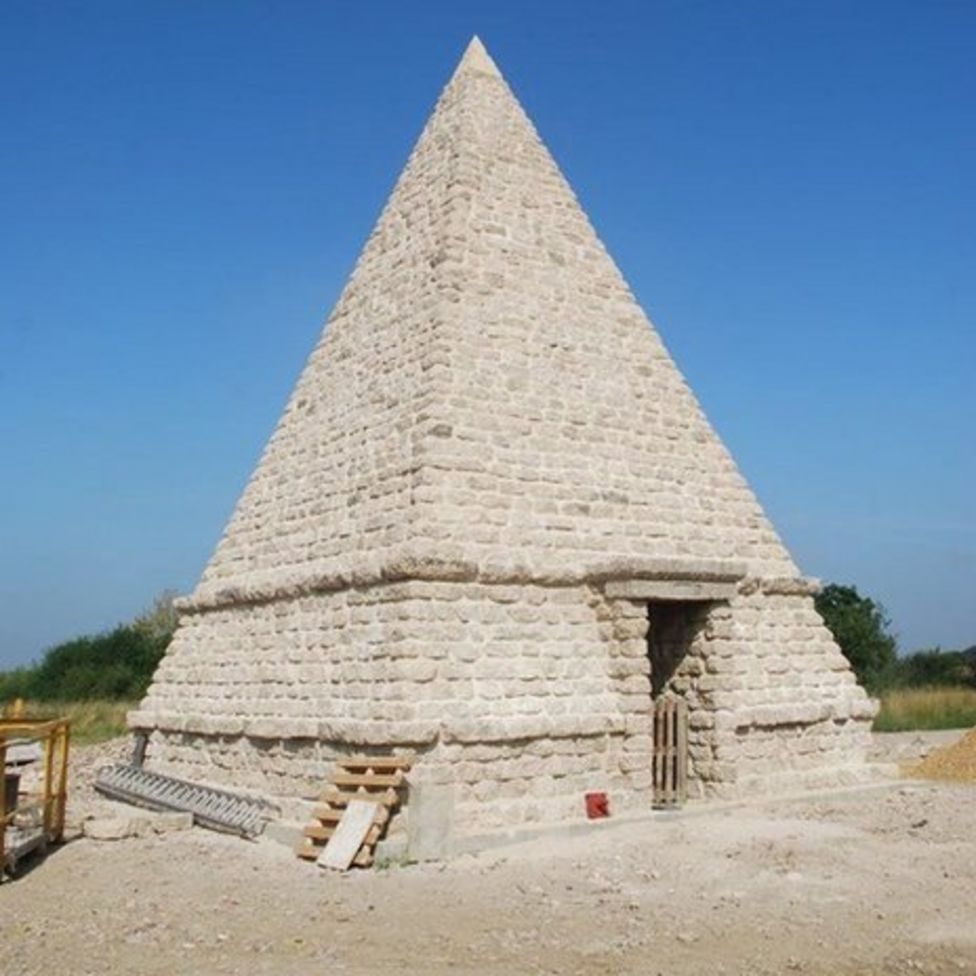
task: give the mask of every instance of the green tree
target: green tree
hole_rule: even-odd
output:
[[[882,690],[894,680],[897,664],[897,645],[895,637],[888,631],[890,623],[882,605],[867,597],[861,596],[854,586],[830,584],[822,589],[815,599],[816,607],[864,687],[872,693]]]
[[[910,687],[950,687],[963,686],[976,687],[976,658],[969,658],[963,651],[945,651],[937,647],[933,649],[920,650],[898,660],[898,684]]]
[[[34,669],[29,684],[27,697],[39,700],[73,700],[138,698],[144,693],[169,641],[169,635],[150,635],[132,625],[123,625],[107,633],[77,638],[49,649]]]

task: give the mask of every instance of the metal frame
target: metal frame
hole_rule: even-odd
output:
[[[95,784],[96,791],[110,798],[150,809],[192,813],[194,823],[210,829],[238,834],[245,837],[254,837],[261,833],[270,817],[271,809],[267,802],[257,797],[240,795],[216,788],[152,772],[135,765],[118,764],[104,767],[99,772]]]
[[[25,853],[59,841],[63,838],[67,792],[68,759],[70,738],[70,722],[66,719],[40,719],[18,717],[14,718],[0,718],[0,766],[6,776],[8,747],[14,742],[38,742],[42,749],[42,786],[39,793],[29,794],[11,810],[6,809],[6,789],[0,790],[0,882],[5,873],[12,873],[19,858]],[[14,822],[28,814],[40,812],[39,825],[20,828]]]

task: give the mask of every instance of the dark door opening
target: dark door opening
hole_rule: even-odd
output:
[[[652,696],[656,700],[668,686],[691,647],[705,603],[676,602],[652,602],[648,604],[649,625],[648,634],[648,653],[650,660],[650,672]]]
[[[652,763],[654,805],[659,806],[680,806],[688,795],[689,779],[694,783],[697,771],[689,747],[689,720],[697,712],[704,710],[705,706],[697,687],[698,678],[704,673],[703,642],[700,638],[710,604],[702,601],[653,601],[648,604],[649,626],[647,640],[652,699],[653,729]]]

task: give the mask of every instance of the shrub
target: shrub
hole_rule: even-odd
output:
[[[168,643],[168,637],[150,636],[130,625],[125,625],[105,634],[74,639],[49,650],[34,670],[28,685],[28,697],[43,701],[60,700],[108,699],[138,698],[143,695]]]
[[[915,652],[898,660],[896,670],[896,681],[899,686],[910,687],[937,686],[942,687],[963,686],[976,688],[976,661],[966,656],[964,652],[944,651],[937,648]]]

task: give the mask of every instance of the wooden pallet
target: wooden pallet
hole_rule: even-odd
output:
[[[388,756],[377,757],[355,756],[338,760],[329,783],[313,812],[313,821],[303,830],[303,838],[296,850],[297,856],[309,860],[318,860],[324,848],[336,830],[346,807],[353,800],[374,802],[376,808],[372,824],[352,864],[361,867],[370,867],[373,862],[375,845],[381,837],[395,809],[399,805],[406,782],[406,774],[412,765],[412,757]]]
[[[687,793],[688,759],[688,716],[686,704],[683,700],[665,696],[655,701],[653,708],[653,747],[652,762],[653,784],[653,803],[655,807],[679,807],[685,803]]]

